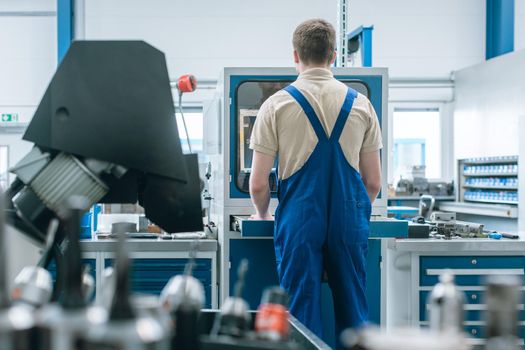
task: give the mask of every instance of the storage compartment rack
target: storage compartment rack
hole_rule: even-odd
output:
[[[518,156],[499,156],[497,157],[471,158],[458,160],[458,179],[459,189],[458,194],[460,202],[473,202],[495,204],[503,204],[518,205]]]

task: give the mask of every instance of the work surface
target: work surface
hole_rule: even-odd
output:
[[[177,251],[192,251],[197,243],[196,249],[199,251],[213,252],[218,250],[218,244],[217,240],[208,239],[194,240],[188,239],[172,240],[150,239],[127,239],[128,250],[133,251],[153,251],[157,252],[162,251],[168,251],[172,252]],[[81,246],[84,252],[114,251],[119,241],[112,239],[95,239],[81,240]]]
[[[426,239],[402,239],[390,240],[388,243],[388,248],[400,251],[436,252],[450,252],[473,251],[502,252],[520,252],[525,254],[525,239],[522,238],[513,240],[509,239],[505,239],[497,240],[481,238],[473,238],[469,239],[456,239],[448,240]]]

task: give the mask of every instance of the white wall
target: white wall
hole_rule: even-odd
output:
[[[56,10],[56,0],[0,0],[0,113],[19,113],[20,122],[29,122],[56,68],[56,18],[53,14]],[[0,134],[0,144],[9,145],[10,149],[10,166],[14,165],[30,148],[31,144],[21,140],[21,134]]]
[[[505,155],[517,155],[519,147],[519,118],[525,116],[525,49],[498,57],[478,65],[457,72],[456,79],[456,94],[454,120],[455,137],[454,138],[456,158]]]
[[[194,1],[172,0],[152,0],[147,2],[140,0],[87,0],[85,4],[85,38],[90,39],[143,39],[166,53],[170,77],[175,78],[182,74],[191,72],[201,78],[216,79],[221,68],[225,66],[293,66],[291,43],[292,32],[296,25],[306,19],[314,17],[324,18],[336,25],[337,19],[337,0],[310,0],[305,7],[305,0],[267,0],[263,1],[233,0],[216,1],[212,0]]]
[[[424,0],[356,0],[350,1],[349,16],[351,29],[363,25],[374,25],[373,36],[373,66],[389,67],[391,77],[448,77],[452,71],[473,65],[484,60],[485,40],[485,0],[444,0],[438,1]]]

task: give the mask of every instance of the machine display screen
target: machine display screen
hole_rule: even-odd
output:
[[[292,83],[292,80],[270,81],[267,80],[263,81],[247,81],[240,84],[237,89],[236,110],[237,140],[235,182],[238,189],[243,192],[249,193],[249,179],[251,168],[253,152],[249,147],[251,134],[259,109],[266,99],[275,93]],[[362,82],[354,80],[342,80],[342,82],[369,98],[369,91],[367,85]],[[270,175],[270,188],[272,192],[277,192],[277,159]]]

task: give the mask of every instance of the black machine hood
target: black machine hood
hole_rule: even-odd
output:
[[[105,161],[143,172],[183,182],[188,180],[187,169],[180,145],[169,78],[164,53],[142,41],[78,41],[73,43],[57,70],[43,97],[23,138],[41,147]]]

